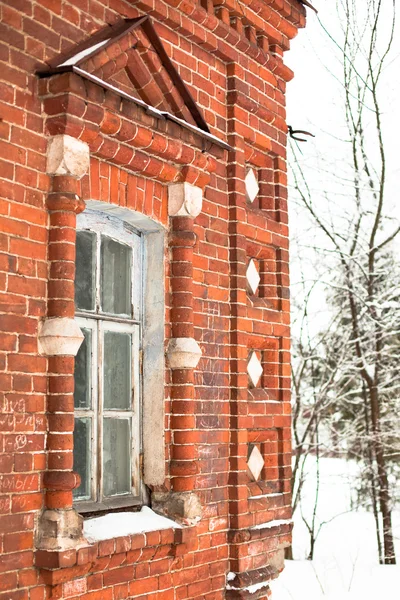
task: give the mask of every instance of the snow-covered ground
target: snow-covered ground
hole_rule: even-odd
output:
[[[379,566],[377,559],[376,541],[373,515],[368,512],[351,510],[351,500],[354,495],[354,480],[358,468],[356,464],[333,458],[322,458],[321,463],[321,472],[318,508],[318,523],[326,521],[321,530],[316,543],[315,558],[312,562],[304,559],[308,556],[309,542],[307,530],[302,520],[301,512],[297,511],[294,520],[294,555],[297,560],[286,562],[286,568],[277,581],[272,583],[273,600],[398,600],[400,596],[400,566]],[[305,517],[310,517],[315,490],[315,460],[310,458],[310,473],[305,488],[305,499],[303,503],[303,513]],[[400,565],[400,510],[394,513],[394,530],[397,558]]]

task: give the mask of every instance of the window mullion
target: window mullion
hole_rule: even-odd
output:
[[[140,484],[139,480],[140,474],[139,457],[141,449],[140,406],[141,393],[139,367],[140,369],[139,350],[139,336],[140,332],[139,327],[135,327],[132,333],[132,412],[131,425],[132,431],[131,446],[132,482],[134,494],[139,496],[140,490]]]
[[[100,255],[101,237],[100,232],[96,231],[96,275],[95,279],[96,283],[96,304],[95,311],[96,313],[100,312],[100,301],[101,295],[100,284],[101,286],[100,279],[101,268],[100,259],[101,261]]]
[[[100,320],[118,323],[122,322],[131,325],[139,325],[139,319],[133,319],[127,318],[122,321],[120,316],[114,317],[108,314],[103,314],[100,312],[97,314],[88,314],[80,311],[76,311],[76,316],[79,318],[85,318],[89,317],[96,320]]]
[[[97,486],[98,476],[97,472],[98,466],[98,452],[97,448],[98,440],[98,419],[97,415],[98,397],[98,330],[97,323],[93,320],[93,327],[92,362],[91,366],[92,394],[92,411],[93,415],[92,420],[92,449],[91,464],[92,474],[91,487],[92,497],[94,501],[98,501],[98,493]]]
[[[135,320],[141,320],[141,291],[142,287],[141,282],[141,278],[142,246],[142,237],[135,237],[133,245],[133,249],[132,254],[133,258],[132,269],[132,283],[133,283],[131,291],[132,300],[133,316]]]
[[[87,492],[88,496],[83,500],[77,499],[78,502],[84,501],[92,501],[96,498],[93,492],[93,480],[94,476],[93,463],[93,456],[95,453],[95,447],[93,442],[93,438],[95,434],[96,421],[95,416],[95,393],[93,385],[96,375],[94,367],[96,359],[93,355],[95,348],[96,341],[94,325],[96,325],[92,319],[84,318],[86,319],[78,318],[77,321],[80,327],[84,330],[89,330],[91,333],[90,338],[90,353],[87,357],[86,368],[86,375],[88,378],[87,384],[88,402],[85,401],[85,406],[76,406],[74,410],[75,423],[83,420],[90,425],[90,433],[87,432],[88,437],[87,441],[88,447],[88,454],[85,461],[87,468],[86,475],[89,475]]]
[[[93,463],[94,461],[94,479],[93,486],[95,490],[95,497],[97,502],[102,502],[102,395],[103,391],[102,378],[102,354],[101,321],[97,321],[94,326],[96,331],[96,361],[94,361],[94,378],[96,382],[96,386],[95,427],[96,440],[95,441]],[[101,237],[100,232],[96,230],[96,303],[95,312],[97,315],[100,311],[101,287],[101,256],[100,258]]]
[[[103,372],[103,362],[104,358],[103,347],[103,337],[104,335],[103,322],[99,320],[96,325],[97,335],[97,349],[98,353],[97,368],[97,375],[96,373],[98,387],[97,400],[97,433],[98,437],[97,444],[97,467],[96,471],[97,477],[97,496],[100,503],[103,499],[103,395],[104,391]]]

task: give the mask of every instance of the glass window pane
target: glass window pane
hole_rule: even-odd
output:
[[[103,311],[112,314],[126,314],[131,315],[131,278],[132,248],[117,242],[110,238],[102,236],[101,241],[101,303]]]
[[[132,342],[130,334],[111,331],[104,331],[104,363],[103,367],[104,377],[104,396],[103,403],[105,409],[131,410],[132,387],[131,380],[132,374],[131,372],[132,366],[131,352]]]
[[[75,359],[74,384],[75,382],[74,393],[74,407],[80,409],[91,409],[91,374],[92,338],[92,330],[81,328],[84,338]]]
[[[81,477],[81,485],[73,491],[74,498],[85,499],[90,499],[91,495],[90,489],[91,475],[91,465],[90,461],[92,452],[91,449],[91,418],[75,418],[74,439],[74,471],[78,473]]]
[[[88,231],[77,231],[76,244],[76,264],[75,287],[75,304],[78,309],[87,310],[94,310],[95,306],[95,273],[96,263],[95,259],[96,239],[95,233]]]
[[[126,419],[119,419],[105,418],[103,428],[103,492],[105,496],[112,496],[118,494],[129,493],[131,489],[131,435],[130,420]]]

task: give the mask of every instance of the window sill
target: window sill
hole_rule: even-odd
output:
[[[85,519],[84,526],[84,536],[87,541],[91,543],[102,541],[114,538],[170,529],[182,529],[181,525],[167,518],[156,513],[145,505],[140,512],[128,512],[112,513],[95,518]]]
[[[69,579],[83,576],[89,572],[96,572],[96,563],[102,563],[98,570],[103,570],[106,562],[111,562],[113,555],[120,555],[118,564],[131,565],[141,562],[146,562],[166,557],[174,558],[183,554],[191,549],[196,537],[196,527],[183,527],[179,524],[155,513],[145,506],[146,511],[135,513],[119,513],[122,517],[118,527],[112,521],[111,517],[116,517],[115,513],[90,520],[99,522],[89,527],[85,526],[84,530],[88,540],[74,549],[50,551],[42,550],[37,550],[35,554],[35,566],[41,570],[45,583],[49,585],[56,585]]]

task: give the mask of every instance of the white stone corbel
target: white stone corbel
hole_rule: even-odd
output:
[[[50,356],[76,356],[84,338],[81,330],[78,324],[73,318],[61,317],[46,319],[40,327],[38,337],[39,352],[43,355]]]
[[[199,498],[195,492],[169,492],[153,492],[151,497],[152,503],[152,508],[156,511],[178,521],[185,525],[194,526],[202,519],[202,507]]]
[[[201,349],[195,339],[191,338],[172,338],[169,342],[166,354],[170,368],[173,369],[192,369],[196,368],[202,355]]]
[[[173,184],[168,187],[168,206],[169,216],[189,216],[194,218],[199,215],[202,209],[203,192],[202,188],[193,185],[186,182]]]
[[[47,152],[47,174],[52,176],[63,175],[71,176],[79,179],[85,175],[89,169],[90,159],[90,153],[88,144],[68,135],[62,134],[49,138]]]

